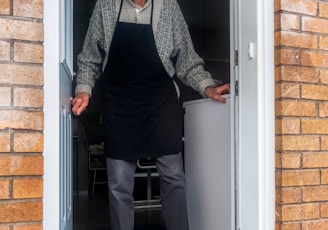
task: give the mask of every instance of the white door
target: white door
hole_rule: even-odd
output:
[[[44,167],[45,171],[44,176],[44,229],[65,230],[73,229],[73,217],[72,213],[73,209],[72,196],[72,123],[70,99],[72,94],[71,89],[73,74],[73,0],[62,0],[58,1],[48,0],[44,0],[44,7],[45,39],[45,61],[44,65],[45,75],[45,106],[44,110],[45,114],[45,123],[44,134],[45,132]]]
[[[73,0],[61,0],[60,4],[60,61],[59,59],[60,66],[59,78],[60,100],[59,110],[60,118],[60,128],[59,132],[60,138],[60,162],[59,160],[60,168],[60,208],[60,229],[65,230],[73,229],[72,222],[73,224],[73,217],[72,212],[73,208],[72,199],[72,128],[71,105],[70,98],[72,96],[71,89],[72,89],[73,67]]]

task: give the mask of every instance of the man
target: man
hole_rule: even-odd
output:
[[[107,157],[107,167],[110,209],[110,221],[112,230],[132,230],[134,223],[133,192],[136,159],[152,157],[156,160],[156,166],[160,176],[160,184],[163,213],[167,230],[188,230],[188,223],[186,201],[185,180],[181,153],[182,147],[182,110],[178,101],[179,89],[172,79],[175,75],[183,82],[203,95],[217,101],[226,102],[222,94],[229,93],[229,85],[217,86],[209,73],[203,70],[204,61],[195,53],[185,20],[176,0],[98,0],[92,15],[82,52],[78,57],[77,85],[72,103],[72,110],[75,115],[80,115],[88,105],[94,83],[103,74],[104,100],[104,110],[103,121],[105,129],[105,150]]]

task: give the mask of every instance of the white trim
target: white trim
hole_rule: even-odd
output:
[[[51,230],[49,229],[58,230],[59,228],[59,170],[59,100],[59,33],[59,1],[49,0],[44,0],[44,31],[45,35],[44,48],[44,90],[45,94],[44,107],[44,183],[43,214],[43,225],[44,229]]]
[[[259,171],[260,203],[259,211],[260,229],[271,230],[275,229],[275,129],[274,125],[275,121],[274,90],[275,86],[274,69],[274,1],[268,1],[258,0],[258,41],[260,49],[259,50],[258,75],[259,81],[259,92],[258,96],[259,106],[259,148],[259,162],[260,166]]]
[[[253,0],[246,2],[242,0],[236,0],[240,6],[238,10],[240,15],[239,21],[238,34],[239,66],[238,72],[239,78],[238,132],[238,157],[237,161],[238,179],[238,188],[237,229],[246,230],[250,229],[255,230],[273,230],[275,221],[275,186],[274,173],[275,169],[274,150],[274,122],[275,120],[274,109],[274,12],[273,1]],[[250,55],[249,45],[254,46],[254,55]]]

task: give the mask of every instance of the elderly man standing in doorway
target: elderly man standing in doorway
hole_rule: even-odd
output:
[[[88,105],[94,83],[99,77],[103,75],[104,99],[103,121],[105,129],[105,150],[107,157],[107,168],[109,192],[111,230],[132,230],[134,225],[134,210],[133,199],[134,177],[137,159],[151,157],[156,159],[156,166],[160,176],[160,185],[163,213],[167,230],[189,230],[187,214],[185,179],[182,158],[182,110],[179,100],[179,90],[172,77],[177,76],[182,82],[196,90],[205,97],[224,103],[225,99],[222,95],[230,91],[229,84],[218,86],[209,73],[204,70],[204,62],[195,52],[184,17],[176,0],[98,0],[92,15],[82,51],[78,57],[77,85],[75,91],[75,97],[72,102],[72,110],[75,115],[80,115]]]

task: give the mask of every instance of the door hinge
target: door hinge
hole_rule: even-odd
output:
[[[235,82],[235,96],[239,96],[239,82],[237,79]]]
[[[236,66],[238,66],[239,62],[239,54],[238,50],[235,50],[235,54],[234,61]]]

